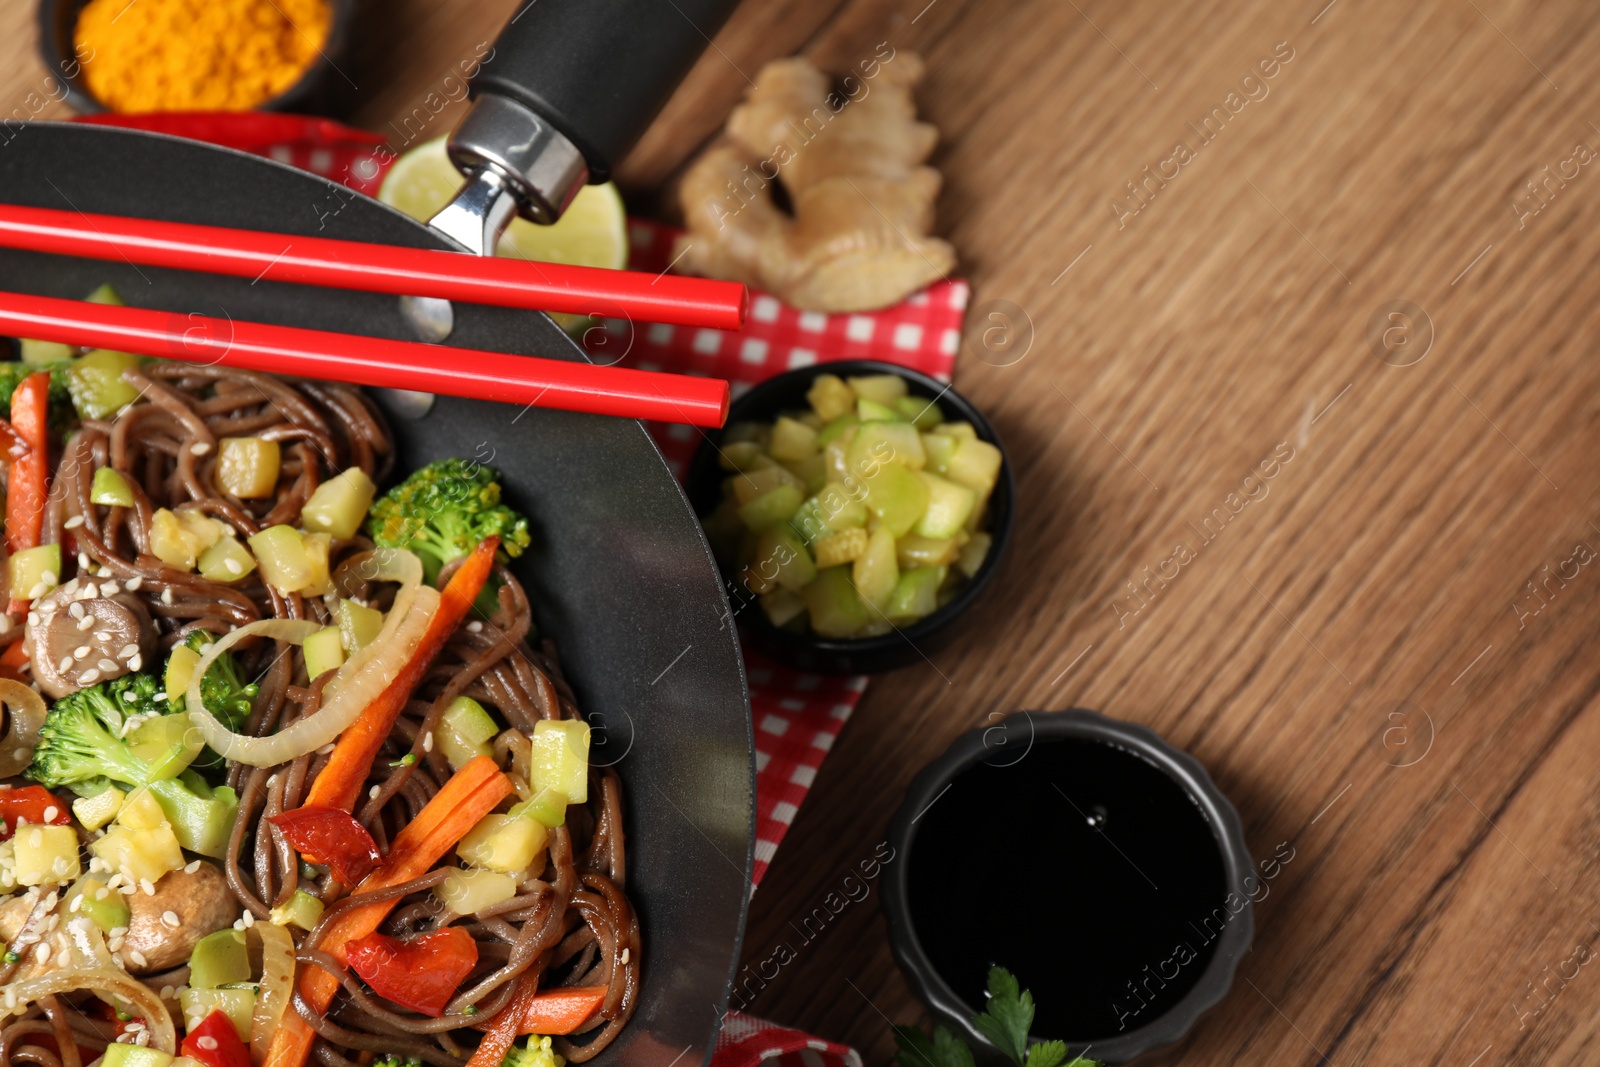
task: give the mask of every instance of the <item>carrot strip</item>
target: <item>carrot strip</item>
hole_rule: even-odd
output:
[[[490,575],[500,538],[492,535],[480,543],[455,572],[442,591],[439,606],[412,658],[351,726],[344,731],[328,761],[315,780],[303,805],[310,807],[328,807],[351,811],[360,795],[368,774],[396,721],[431,664],[460,625]]]
[[[23,675],[23,668],[30,661],[24,651],[24,641],[15,638],[0,654],[0,677],[21,681],[30,681]],[[21,627],[12,627],[12,631],[21,634]]]
[[[37,372],[26,377],[16,386],[11,398],[11,438],[25,448],[20,455],[11,450],[5,510],[5,537],[8,550],[13,553],[38,546],[41,540],[48,479],[48,393],[50,377],[48,372]],[[8,612],[19,615],[27,611],[28,601],[12,598],[8,606]]]
[[[492,1020],[481,1042],[465,1067],[499,1067],[508,1051],[522,1031],[521,1023],[531,1005],[538,997],[537,978],[530,974],[524,974],[520,980],[521,985],[513,1001]]]
[[[17,439],[28,447],[24,454],[11,460],[6,507],[6,538],[8,550],[13,553],[37,546],[42,532],[48,464],[48,397],[49,375],[46,371],[26,376],[17,386],[11,398],[11,427]]]
[[[476,757],[463,766],[395,837],[385,863],[366,877],[354,891],[355,895],[392,887],[425,875],[472,828],[515,790],[513,785],[489,756]],[[348,943],[374,932],[398,903],[396,899],[362,906],[341,914],[326,931],[317,947],[343,961]],[[263,1067],[303,1067],[316,1034],[296,1012],[286,1012],[267,1052]],[[299,978],[299,993],[317,1013],[325,1012],[339,988],[339,979],[318,967],[307,967]]]
[[[587,986],[550,989],[530,999],[520,1025],[520,1034],[563,1035],[572,1033],[591,1018],[604,1001],[608,991],[607,986]]]

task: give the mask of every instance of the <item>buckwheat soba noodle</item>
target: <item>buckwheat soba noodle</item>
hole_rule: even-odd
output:
[[[529,597],[506,564],[528,546],[527,520],[501,503],[496,472],[462,459],[397,473],[393,438],[379,411],[355,388],[98,352],[78,353],[22,342],[23,363],[0,363],[0,458],[5,471],[8,617],[0,637],[0,941],[0,1067],[169,1067],[220,1067],[399,1064],[535,1067],[590,1059],[617,1037],[636,1006],[641,964],[640,927],[627,897],[622,791],[614,771],[588,763],[589,736],[550,641],[536,634]]]

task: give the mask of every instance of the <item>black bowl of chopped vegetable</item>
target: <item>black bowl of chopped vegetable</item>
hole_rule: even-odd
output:
[[[758,384],[732,403],[726,428],[706,434],[691,463],[684,488],[707,530],[742,634],[761,654],[798,669],[840,674],[878,673],[923,661],[958,634],[958,621],[982,594],[999,569],[1011,536],[1015,490],[999,436],[977,408],[945,383],[907,368],[877,361],[838,361],[788,372]]]

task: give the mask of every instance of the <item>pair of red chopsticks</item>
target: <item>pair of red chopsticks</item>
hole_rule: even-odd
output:
[[[0,247],[335,288],[722,329],[740,329],[747,309],[747,289],[738,283],[593,268],[0,204]],[[206,364],[616,416],[720,427],[726,419],[730,391],[725,381],[190,315],[0,291],[0,334]]]

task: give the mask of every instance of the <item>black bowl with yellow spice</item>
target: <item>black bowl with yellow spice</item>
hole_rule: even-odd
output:
[[[993,427],[971,403],[944,383],[907,368],[875,361],[837,361],[791,371],[756,385],[733,402],[725,429],[708,433],[695,454],[685,480],[685,491],[707,531],[723,577],[733,614],[747,643],[772,659],[798,669],[839,674],[876,673],[922,663],[958,636],[960,618],[975,604],[998,570],[1011,537],[1015,493],[1009,463]],[[859,426],[897,418],[886,407],[906,404],[896,428],[910,432],[958,426],[999,464],[974,510],[951,517],[960,529],[946,559],[910,558],[953,534],[947,530],[895,528],[890,557],[896,559],[894,591],[883,607],[869,607],[855,562],[836,566],[824,558],[823,543],[837,533],[866,533],[825,518],[819,531],[805,516],[826,489],[849,485],[823,474],[823,490],[809,483],[805,462],[772,442],[756,449],[749,434],[759,426],[782,438],[781,422],[798,435],[795,417],[837,424],[856,417]],[[772,499],[762,473],[795,483],[797,494],[812,493],[785,521],[771,525],[791,547],[800,538],[793,558],[807,565],[806,580],[798,590],[760,573],[740,553],[745,541],[762,542],[759,498]],[[853,398],[863,413],[820,412],[816,387],[892,376],[904,383],[903,398]],[[898,601],[907,573],[925,576],[932,569],[942,574],[926,605],[901,616]],[[822,577],[831,577],[845,598],[860,601],[861,628],[837,627],[842,613],[831,609]],[[915,473],[952,472],[929,451]],[[870,511],[878,513],[873,472],[861,471]],[[758,450],[767,454],[756,473],[745,461]],[[865,519],[871,527],[892,526],[887,514]],[[748,478],[750,493],[741,494],[729,482]],[[770,460],[775,449],[783,458],[776,463],[793,476],[786,479]],[[812,444],[834,431],[822,425]]]
[[[346,57],[357,2],[352,0],[41,0],[38,11],[40,52],[49,73],[40,94],[66,101],[79,112],[231,111],[262,110],[334,115],[344,112],[354,92]]]

